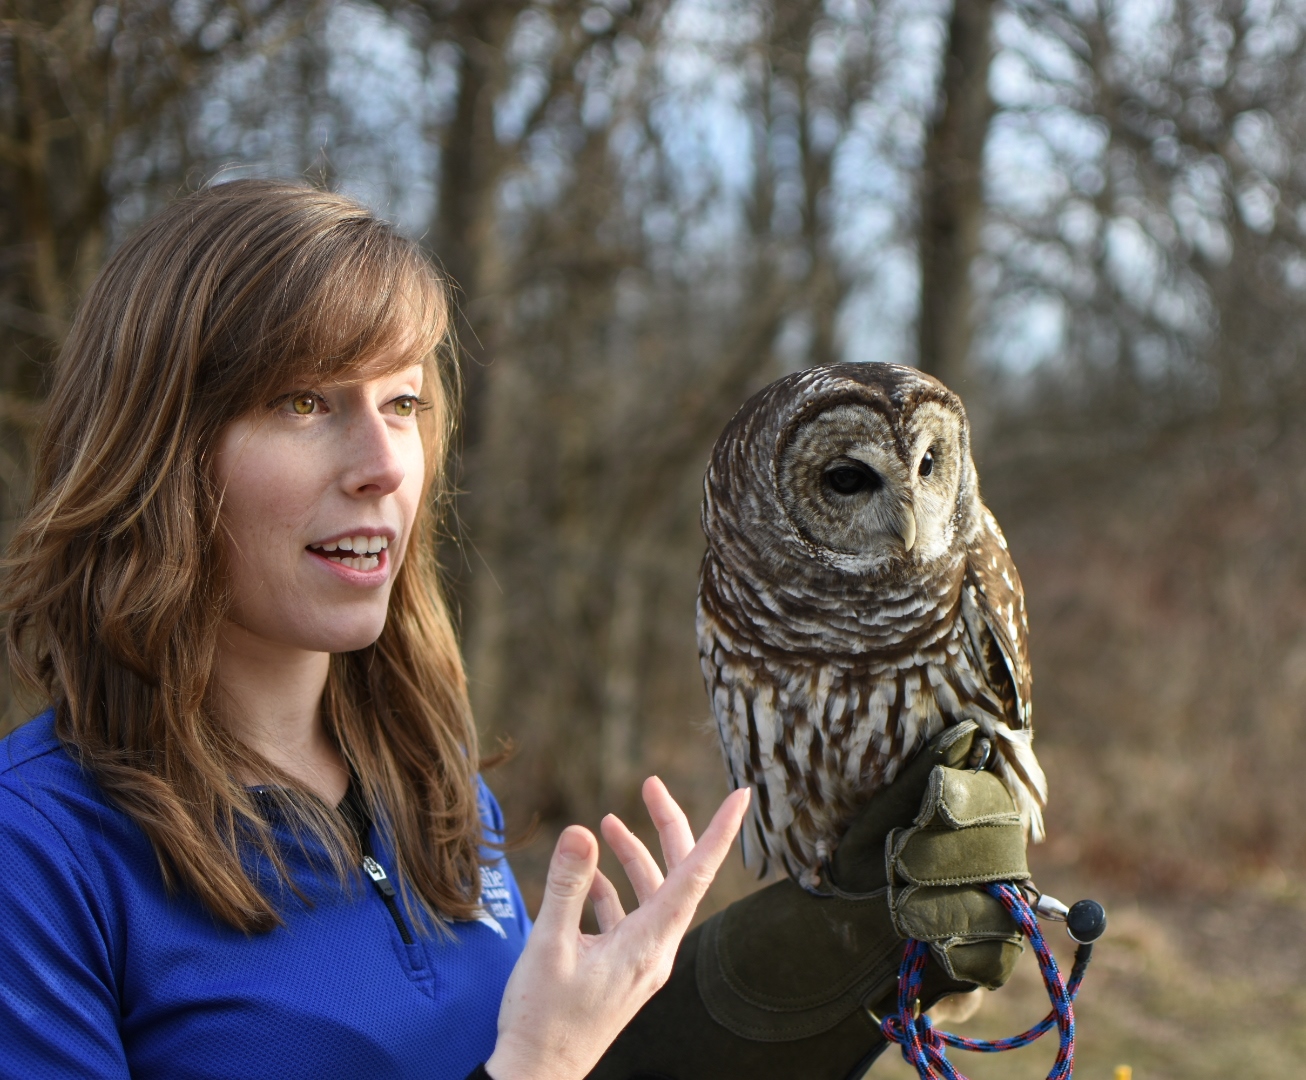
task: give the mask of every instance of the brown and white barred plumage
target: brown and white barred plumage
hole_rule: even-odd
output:
[[[762,874],[776,862],[810,888],[855,811],[943,727],[973,718],[993,743],[991,767],[1009,788],[1033,838],[1041,839],[1046,783],[1031,748],[1031,683],[1023,591],[1002,532],[980,500],[964,410],[959,399],[936,380],[910,368],[873,363],[814,368],[778,380],[744,405],[717,441],[704,484],[703,528],[709,545],[702,565],[697,620],[701,663],[733,785],[754,787],[752,818],[744,830],[744,861]],[[839,464],[863,469],[884,488],[862,501],[859,520],[819,480]],[[944,455],[938,484],[928,490],[921,446]]]

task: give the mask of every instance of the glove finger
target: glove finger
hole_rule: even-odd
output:
[[[919,885],[964,885],[1003,881],[1023,881],[1029,878],[1024,830],[1017,816],[1012,815],[1010,820],[960,829],[931,827],[896,834],[890,838],[891,873],[896,884]]]
[[[971,825],[1018,816],[1012,796],[1002,781],[994,773],[938,767],[931,774],[927,803],[932,804],[936,814],[954,828],[964,828]]]
[[[1020,941],[998,940],[964,940],[960,941],[932,943],[931,949],[936,959],[949,977],[960,982],[969,983],[989,989],[997,989],[1009,979],[1024,948]]]
[[[894,895],[892,904],[893,924],[900,935],[929,942],[960,938],[999,938],[1020,941],[1019,927],[1000,901],[983,890],[972,886],[925,886],[906,889]]]

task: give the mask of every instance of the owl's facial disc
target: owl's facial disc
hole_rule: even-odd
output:
[[[970,459],[966,436],[964,416],[935,401],[925,401],[918,405],[906,420],[903,438],[912,467],[911,479],[918,532],[916,558],[923,562],[932,561],[953,549],[958,525],[957,512],[961,488]],[[973,483],[967,490],[974,491]]]
[[[867,570],[896,561],[933,559],[947,550],[951,542],[960,468],[961,422],[954,413],[932,402],[923,402],[906,418],[906,431],[871,406],[852,403],[836,405],[798,426],[780,455],[778,477],[781,500],[794,523],[808,539],[838,555],[851,556]]]

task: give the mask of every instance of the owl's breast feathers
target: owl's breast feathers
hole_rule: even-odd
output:
[[[944,726],[974,718],[996,746],[995,765],[1036,838],[1041,837],[1046,785],[1030,744],[1028,634],[1020,583],[996,522],[983,506],[967,543],[955,557],[908,581],[858,580],[817,565],[785,579],[760,581],[746,570],[754,555],[733,545],[724,551],[711,541],[702,566],[697,623],[702,667],[732,781],[756,789],[752,819],[744,838],[745,861],[762,873],[776,860],[794,877],[811,885],[854,812]]]

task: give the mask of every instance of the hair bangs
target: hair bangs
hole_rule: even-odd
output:
[[[444,282],[412,243],[387,228],[383,232],[371,222],[346,222],[296,258],[281,286],[288,300],[280,314],[280,325],[262,327],[255,349],[261,353],[257,381],[247,405],[251,408],[279,392],[323,382],[348,382],[432,362],[447,343],[452,325]]]

